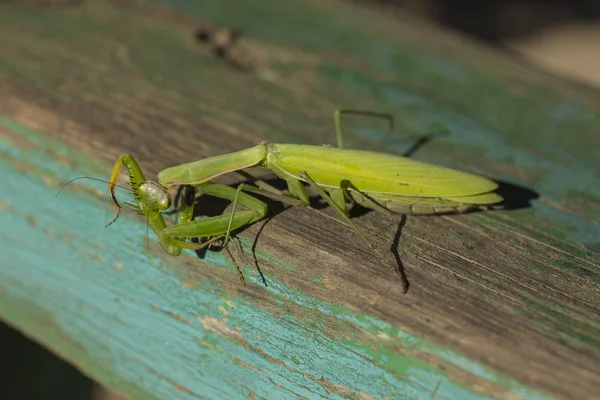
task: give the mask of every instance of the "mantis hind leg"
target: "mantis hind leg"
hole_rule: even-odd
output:
[[[350,226],[359,237],[366,243],[368,247],[376,253],[382,261],[385,261],[385,257],[376,249],[354,223],[350,220],[344,202],[344,207],[337,203],[335,199],[328,195],[326,191],[315,182],[305,171],[301,171],[299,175],[303,179],[307,181],[312,188],[316,190],[319,194],[331,207],[335,209]],[[394,271],[400,274],[402,279],[403,290],[406,294],[408,287],[407,282],[401,270],[395,268]]]
[[[299,174],[302,179],[306,180],[313,189],[317,191],[320,196],[333,208],[335,209],[350,226],[361,239],[366,243],[369,248],[374,249],[373,245],[369,242],[367,238],[363,235],[355,224],[349,218],[347,209],[345,207],[345,202],[343,207],[337,202],[321,187],[308,175],[306,171],[301,171]]]
[[[394,128],[394,120],[391,114],[368,111],[361,110],[343,109],[338,109],[334,111],[333,116],[336,133],[337,143],[337,148],[343,148],[343,141],[342,116],[343,114],[358,115],[382,119],[388,120],[388,131],[385,136],[384,140],[391,136],[393,132]]]

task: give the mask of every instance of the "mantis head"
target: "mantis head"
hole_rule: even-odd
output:
[[[135,159],[130,154],[122,154],[115,163],[108,187],[111,198],[118,208],[117,214],[113,220],[106,225],[107,227],[114,223],[119,217],[122,207],[115,195],[116,181],[123,166],[127,169],[130,180],[131,191],[135,200],[135,204],[128,204],[147,216],[163,211],[169,208],[171,204],[171,197],[167,189],[157,182],[151,181],[147,181],[141,169]]]
[[[137,203],[140,208],[146,207],[150,211],[163,211],[168,209],[171,205],[171,197],[167,189],[158,183],[153,181],[145,181],[140,184],[135,191],[134,194]]]
[[[67,182],[58,191],[57,195],[70,183],[79,179],[89,179],[107,183],[109,194],[114,203],[118,208],[116,216],[106,225],[107,227],[117,221],[123,208],[116,196],[115,191],[117,187],[130,192],[133,198],[133,202],[125,203],[143,215],[147,224],[158,236],[161,245],[167,253],[176,256],[181,253],[182,247],[172,244],[159,235],[167,227],[162,212],[170,208],[175,197],[173,191],[162,185],[158,182],[146,180],[145,176],[135,159],[130,154],[122,154],[114,165],[112,174],[109,180],[90,177],[78,177]],[[194,190],[190,188],[183,192],[186,200],[181,207],[179,222],[189,222],[193,217]],[[127,170],[129,177],[129,187],[117,184],[117,180],[123,167]]]

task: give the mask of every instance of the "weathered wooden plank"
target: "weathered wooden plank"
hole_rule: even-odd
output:
[[[289,2],[168,2],[158,3],[92,1],[50,10],[16,3],[0,4],[0,98],[3,183],[0,187],[2,235],[1,317],[71,361],[89,375],[136,398],[338,397],[413,398],[590,398],[599,388],[598,254],[593,252],[600,233],[599,145],[600,99],[597,94],[572,87],[412,20],[397,21],[345,3],[317,1]],[[491,176],[536,191],[540,196],[515,195],[531,207],[457,216],[398,219],[372,212],[355,219],[385,249],[398,235],[398,254],[413,286],[405,297],[392,270],[372,257],[351,231],[311,209],[288,209],[240,234],[250,286],[241,287],[228,259],[216,252],[201,261],[191,253],[174,260],[161,253],[152,239],[146,252],[144,222],[129,214],[108,230],[103,227],[114,211],[101,185],[80,181],[55,198],[60,183],[79,175],[106,177],[111,163],[121,151],[133,152],[152,175],[166,166],[243,148],[262,140],[305,143],[334,143],[329,113],[337,106],[386,109],[398,117],[399,136],[381,146],[382,126],[352,120],[351,146],[401,153],[416,139],[413,133],[450,132],[422,147],[414,157]],[[251,72],[241,73],[194,39],[195,30],[208,25],[238,27],[245,35],[237,45],[253,60]],[[252,247],[269,286],[261,286],[250,251]]]

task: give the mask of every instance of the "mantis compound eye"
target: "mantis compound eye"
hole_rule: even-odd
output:
[[[159,211],[167,210],[171,204],[171,200],[169,195],[165,188],[163,188],[159,183],[148,181],[140,184],[138,188],[139,202],[141,207],[142,206],[148,207],[150,210]]]

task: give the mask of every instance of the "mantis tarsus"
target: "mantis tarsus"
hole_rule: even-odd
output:
[[[135,200],[134,206],[146,217],[151,228],[156,233],[163,248],[171,255],[179,255],[182,248],[198,249],[224,236],[223,245],[226,249],[232,231],[263,219],[268,212],[266,204],[245,192],[252,192],[293,205],[309,205],[309,197],[303,181],[316,191],[351,227],[368,246],[383,258],[349,218],[347,204],[351,201],[372,209],[403,214],[436,214],[461,212],[502,201],[502,197],[494,192],[498,186],[495,182],[479,176],[402,157],[375,152],[343,149],[341,120],[342,114],[357,114],[389,119],[391,130],[394,122],[390,115],[357,110],[335,110],[334,117],[338,147],[307,145],[263,143],[247,149],[176,166],[165,169],[158,174],[158,182],[147,181],[134,158],[128,154],[121,155],[116,162],[109,184],[109,191],[115,203],[120,206],[114,194],[117,178],[123,165],[128,169]],[[183,186],[191,186],[204,193],[233,201],[232,213],[192,221],[193,201],[184,201],[177,223],[167,228],[161,212],[171,206],[172,188]],[[288,195],[242,183],[236,189],[210,181],[221,175],[251,167],[265,167],[287,182]],[[208,243],[191,243],[185,238],[209,238]],[[238,211],[237,205],[243,205],[250,210]],[[243,275],[236,263],[240,279],[245,282]]]

